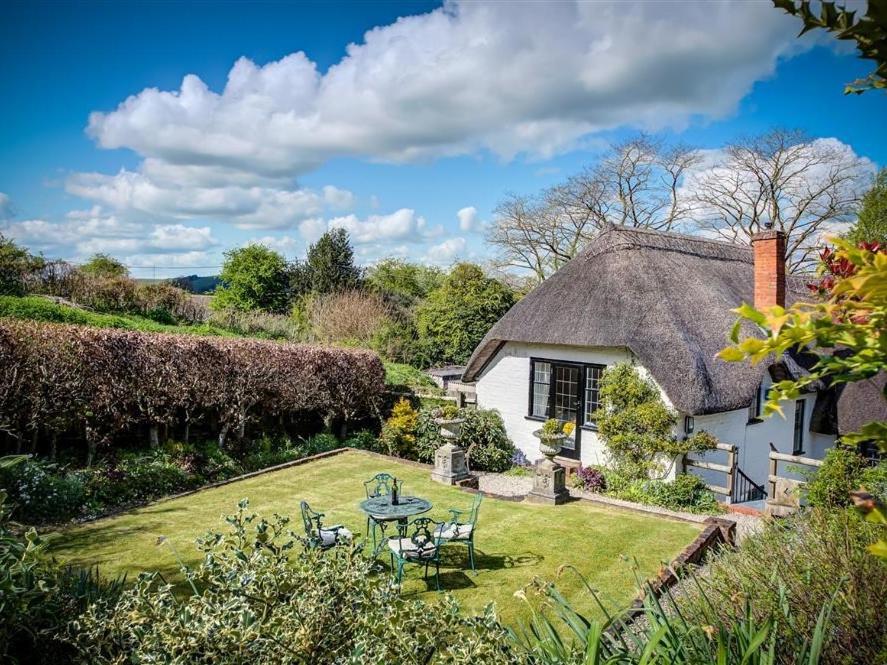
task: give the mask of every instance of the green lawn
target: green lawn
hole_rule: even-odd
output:
[[[467,558],[465,547],[453,545],[446,552],[441,584],[455,595],[466,608],[476,610],[493,600],[506,623],[526,616],[525,607],[512,594],[537,576],[552,580],[561,564],[574,564],[613,607],[627,604],[634,592],[634,572],[625,557],[636,560],[644,577],[654,574],[662,561],[670,560],[699,533],[699,526],[578,502],[556,507],[535,505],[486,498],[482,504],[476,538],[478,575],[466,574]],[[391,472],[405,483],[406,493],[430,499],[435,506],[429,516],[444,519],[447,507],[468,507],[472,497],[468,493],[431,482],[428,471],[357,452],[348,453],[248,479],[186,497],[160,502],[133,512],[70,529],[52,536],[52,551],[61,561],[84,566],[98,564],[104,574],[112,576],[125,572],[132,577],[140,570],[158,570],[171,579],[179,577],[175,558],[168,547],[155,544],[159,535],[167,536],[187,563],[197,563],[198,555],[192,541],[209,529],[222,530],[221,515],[234,512],[236,502],[245,496],[256,513],[269,515],[275,512],[292,515],[295,528],[299,528],[298,502],[303,498],[327,515],[327,523],[343,523],[356,533],[364,531],[365,519],[357,505],[364,496],[362,481],[381,471]],[[403,593],[418,594],[430,601],[438,598],[431,579],[427,587],[417,566],[409,566]],[[593,600],[582,590],[574,575],[565,575],[558,584],[579,606],[593,613]]]

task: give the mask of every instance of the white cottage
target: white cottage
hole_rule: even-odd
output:
[[[604,445],[599,441],[592,413],[598,408],[598,381],[605,367],[628,360],[659,386],[664,400],[680,414],[677,434],[704,430],[737,447],[738,466],[756,485],[767,486],[769,443],[781,452],[821,458],[839,434],[857,428],[866,410],[849,388],[844,396],[823,387],[783,406],[785,417],[761,418],[763,398],[770,384],[785,376],[795,376],[814,360],[810,355],[789,355],[770,364],[727,363],[716,358],[737,316],[731,310],[748,301],[760,308],[811,297],[803,280],[785,275],[785,236],[771,229],[754,236],[751,247],[678,234],[614,227],[595,237],[587,249],[517,303],[487,334],[473,354],[465,370],[464,381],[476,381],[478,406],[498,410],[514,443],[532,462],[540,457],[538,441],[531,433],[549,416],[576,423],[575,442],[560,454],[583,464],[606,463]],[[744,326],[743,335],[760,334],[750,325]]]

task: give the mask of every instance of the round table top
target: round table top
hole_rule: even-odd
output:
[[[397,506],[392,504],[390,496],[386,495],[363,500],[360,505],[361,510],[377,519],[386,520],[402,519],[411,516],[427,512],[432,508],[432,502],[418,497],[406,496],[399,497]]]

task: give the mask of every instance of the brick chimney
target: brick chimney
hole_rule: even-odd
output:
[[[784,232],[769,228],[753,235],[751,241],[754,257],[754,305],[756,309],[763,310],[768,309],[774,305],[785,306],[785,292],[786,288],[785,261],[786,238]]]

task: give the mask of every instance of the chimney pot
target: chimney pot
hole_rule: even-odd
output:
[[[759,310],[766,310],[776,305],[785,307],[785,296],[786,286],[785,263],[786,237],[784,232],[770,228],[751,236],[754,260],[754,307]],[[772,227],[772,223],[768,223],[767,227]]]

